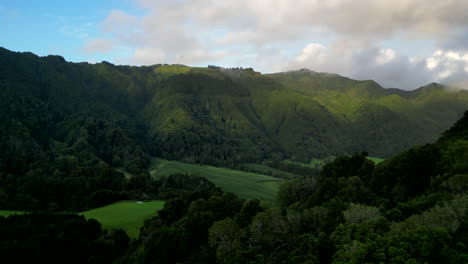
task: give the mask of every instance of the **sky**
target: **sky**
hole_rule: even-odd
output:
[[[360,80],[374,79],[384,87],[411,90],[432,82],[438,82],[455,87],[468,89],[468,14],[468,0],[248,0],[99,0],[63,1],[45,0],[39,1],[1,0],[0,7],[0,46],[15,51],[30,51],[40,56],[61,55],[68,61],[97,63],[104,60],[115,64],[138,65],[148,65],[164,63],[196,66],[251,67],[260,72],[267,73],[302,69],[307,68],[313,71],[334,73]]]

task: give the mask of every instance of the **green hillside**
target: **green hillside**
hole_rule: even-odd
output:
[[[461,119],[441,136],[435,143],[412,147],[377,164],[363,152],[337,157],[322,168],[319,175],[304,175],[288,181],[284,181],[280,188],[277,205],[263,208],[253,201],[241,202],[231,195],[214,195],[200,199],[196,197],[178,198],[167,202],[160,215],[146,222],[139,239],[123,258],[121,262],[150,263],[187,262],[202,263],[415,263],[468,263],[468,220],[468,110]]]
[[[384,161],[385,159],[378,158],[374,157],[368,157],[369,160],[373,161],[376,165]]]
[[[144,220],[156,215],[158,210],[159,210],[163,207],[164,203],[163,201],[147,201],[139,203],[135,201],[121,201],[112,204],[97,208],[80,213],[89,219],[92,218],[98,220],[102,227],[102,229],[124,229],[130,238],[137,238],[139,234],[139,229],[144,224]],[[4,216],[4,217],[15,214],[22,214],[25,212],[19,211],[0,210],[0,216]]]
[[[195,165],[178,162],[159,159],[155,159],[151,172],[152,177],[158,180],[158,177],[167,176],[173,174],[187,174],[201,176],[205,177],[226,192],[231,192],[245,199],[259,199],[270,203],[274,201],[280,184],[282,180],[277,178],[261,174],[223,168],[204,165]]]
[[[393,89],[386,90],[373,81],[358,81],[332,74],[318,73],[307,70],[273,74],[261,74],[252,69],[209,67],[191,67],[180,65],[118,66],[105,62],[95,64],[66,62],[61,56],[39,57],[31,53],[19,53],[0,48],[0,209],[24,210],[81,211],[124,199],[130,200],[144,198],[157,199],[157,191],[151,184],[151,157],[232,168],[244,163],[261,163],[267,160],[290,160],[309,164],[314,159],[366,151],[372,156],[385,158],[417,144],[432,142],[468,109],[468,91],[449,91],[439,84],[431,84],[410,92]]]
[[[15,214],[21,214],[25,212],[20,211],[4,210],[0,210],[0,216],[4,216],[4,217]]]
[[[406,91],[395,89],[385,89],[373,81],[358,81],[332,74],[314,72],[307,70],[267,75],[279,82],[290,91],[304,95],[325,108],[331,115],[332,120],[348,131],[346,133],[337,128],[340,134],[335,136],[335,140],[327,138],[325,144],[338,144],[338,146],[331,145],[330,149],[342,149],[339,154],[365,150],[372,156],[388,157],[411,146],[434,141],[441,133],[462,116],[463,112],[467,109],[467,91],[449,91],[444,87],[434,83],[412,91]],[[317,122],[326,131],[330,131],[329,127],[323,127],[325,122]]]
[[[278,178],[282,178],[291,179],[297,177],[298,175],[293,173],[281,170],[262,164],[248,163],[243,163],[245,164],[241,164],[242,170],[256,172],[262,174],[269,175]]]

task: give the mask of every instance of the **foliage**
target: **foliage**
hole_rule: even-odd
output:
[[[355,224],[357,224],[365,222],[372,220],[378,219],[381,215],[378,208],[370,206],[355,204],[352,203],[347,210],[343,212],[346,221]]]
[[[206,179],[191,175],[177,174],[162,176],[152,173],[158,180],[153,187],[156,193],[168,199],[157,215],[145,221],[137,240],[133,241],[117,263],[346,263],[463,263],[467,261],[468,225],[467,194],[464,186],[465,176],[468,172],[462,162],[465,154],[463,141],[456,138],[452,140],[446,138],[443,142],[412,148],[376,165],[367,158],[367,153],[357,153],[352,156],[341,156],[323,167],[320,173],[307,176],[299,176],[283,183],[278,194],[279,206],[266,207],[257,200],[245,201],[230,193],[225,193]],[[176,168],[165,167],[170,162],[158,160],[168,172]],[[106,181],[102,180],[118,188],[119,181]],[[383,176],[383,181],[376,185],[376,178]],[[179,164],[178,169],[195,165]],[[413,181],[422,182],[418,187]],[[31,175],[40,173],[33,171]]]
[[[96,64],[70,63],[57,56],[38,57],[30,53],[15,53],[2,48],[0,52],[0,86],[1,90],[0,119],[3,123],[1,139],[3,154],[0,163],[5,173],[24,174],[30,161],[42,160],[41,155],[47,154],[50,143],[56,141],[81,147],[79,157],[84,158],[93,155],[110,166],[123,166],[132,173],[142,173],[148,166],[147,154],[187,162],[233,167],[240,163],[249,162],[258,163],[266,159],[281,160],[286,159],[307,162],[313,159],[369,150],[372,156],[387,157],[416,144],[428,143],[459,117],[468,106],[468,95],[465,91],[450,92],[438,85],[430,85],[411,92],[394,89],[384,89],[373,81],[356,81],[336,75],[316,73],[307,70],[263,75],[252,70],[239,68],[228,69],[212,66],[205,68],[176,65],[157,65],[140,67],[116,66],[106,62]]]
[[[0,252],[2,256],[2,261],[9,263],[63,263],[64,261],[68,263],[113,263],[128,247],[129,239],[125,232],[118,230],[114,230],[109,233],[102,232],[100,224],[95,220],[87,220],[82,216],[71,214],[34,213],[30,214],[12,215],[6,218],[0,216]]]
[[[69,63],[59,56],[38,57],[30,53],[16,53],[0,49],[0,208],[19,210],[80,211],[127,199],[144,200],[167,199],[155,217],[146,219],[137,239],[130,243],[124,231],[102,232],[99,222],[76,215],[44,213],[18,214],[0,218],[0,250],[5,259],[15,257],[17,262],[41,261],[58,262],[57,250],[78,263],[220,263],[468,263],[468,225],[466,183],[468,172],[468,112],[434,144],[427,144],[459,117],[468,106],[467,91],[448,92],[440,85],[432,84],[410,92],[383,88],[373,81],[356,81],[335,75],[301,71],[264,75],[250,69],[196,68],[179,65],[155,65],[147,67],[116,66],[106,62],[92,65]],[[264,175],[213,167],[206,164],[235,168],[244,163],[265,162],[266,166],[297,175],[286,181]],[[340,155],[325,165],[314,166],[298,163]],[[272,202],[278,190],[277,204],[242,200],[256,197]],[[387,159],[377,164],[367,158],[367,153]],[[159,159],[152,166],[150,155],[182,162]]]

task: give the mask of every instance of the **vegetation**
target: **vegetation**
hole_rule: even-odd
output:
[[[4,210],[0,210],[0,216],[4,216],[4,217],[15,214],[22,214],[25,212],[20,211]]]
[[[278,197],[279,207],[265,207],[255,200],[246,202],[229,193],[225,194],[214,192],[184,196],[168,201],[157,217],[147,221],[139,238],[130,248],[119,263],[167,263],[171,262],[192,263],[464,263],[468,261],[467,247],[468,243],[468,192],[468,168],[466,164],[468,149],[468,111],[464,117],[443,135],[437,143],[412,148],[376,165],[364,152],[349,156],[340,156],[324,167],[319,175],[302,176],[283,183]]]
[[[384,161],[386,159],[383,159],[375,157],[366,157],[370,160],[373,161],[376,165]]]
[[[0,48],[0,182],[0,209],[11,210],[83,211],[121,200],[158,199],[157,184],[152,180],[149,172],[152,156],[194,164],[206,164],[240,169],[240,164],[272,161],[266,165],[279,170],[302,175],[315,174],[323,164],[316,163],[311,170],[294,162],[308,162],[313,159],[365,151],[380,157],[386,157],[416,144],[429,142],[459,117],[468,106],[468,93],[464,91],[450,92],[435,84],[410,92],[384,89],[374,82],[352,80],[335,75],[315,73],[306,70],[269,75],[263,75],[250,69],[225,69],[213,66],[206,68],[194,68],[181,65],[156,65],[145,67],[116,66],[106,62],[96,64],[70,63],[58,56],[39,57],[30,53],[17,53]],[[270,193],[275,193],[276,183],[255,184],[257,189],[242,194],[238,192],[243,186],[224,188],[247,198],[254,198],[253,192],[270,189]],[[258,198],[270,200],[274,196],[267,194]],[[285,159],[294,161],[286,164]]]
[[[115,203],[106,206],[90,210],[82,213],[87,219],[95,219],[101,223],[103,229],[111,230],[112,229],[121,229],[125,231],[131,239],[138,237],[140,227],[143,225],[145,219],[149,218],[156,215],[158,210],[162,208],[165,202],[159,201],[138,202],[136,201],[123,201]]]
[[[175,161],[171,161],[159,159],[155,159],[155,160],[151,174],[154,178],[158,179],[165,176],[176,174],[185,174],[205,177],[206,178],[224,191],[234,193],[240,197],[246,199],[257,199],[270,203],[274,201],[281,181],[280,179],[261,174],[229,169],[203,165],[196,165],[183,163]]]
[[[116,66],[106,62],[92,65],[85,63],[69,63],[59,56],[38,57],[30,53],[16,53],[0,48],[0,207],[8,217],[0,216],[0,252],[4,261],[18,263],[44,262],[63,263],[63,255],[68,257],[66,263],[468,263],[468,111],[468,93],[464,91],[449,92],[437,83],[410,92],[393,89],[385,90],[373,81],[356,81],[335,75],[302,71],[263,75],[252,69],[197,68],[180,65],[156,65],[145,67]],[[247,165],[250,169],[286,175],[285,180],[257,173],[230,169],[253,163],[262,165]],[[138,204],[114,203],[123,200],[164,201],[163,207],[155,214],[162,202]],[[122,227],[135,239],[131,242],[124,230],[102,231],[100,224],[91,217],[99,218],[105,228]],[[368,155],[386,158],[381,162],[368,159]],[[41,212],[12,214],[12,210]],[[147,217],[143,225],[138,236],[137,226]],[[328,163],[319,162],[328,157],[336,157]],[[63,212],[86,212],[86,216]],[[460,117],[453,127],[441,133]],[[123,217],[111,215],[123,211]]]
[[[128,247],[129,239],[127,235],[121,230],[114,230],[110,232],[103,232],[99,223],[95,219],[87,220],[82,216],[74,214],[32,213],[30,214],[15,214],[5,218],[0,215],[0,253],[2,257],[2,262],[9,263],[61,263],[65,262],[70,263],[112,263],[123,254]]]
[[[48,161],[60,154],[77,156],[79,162],[88,157],[96,164],[121,167],[135,174],[143,173],[149,165],[148,155],[187,162],[232,167],[240,163],[259,163],[266,159],[309,162],[313,158],[322,158],[368,150],[370,155],[386,158],[411,146],[430,142],[460,117],[468,106],[468,95],[466,91],[448,92],[443,86],[432,84],[410,92],[396,89],[384,89],[373,81],[356,81],[336,75],[317,73],[306,70],[265,75],[243,68],[228,69],[212,66],[207,68],[189,67],[181,65],[157,65],[141,67],[117,66],[104,62],[97,64],[69,63],[58,56],[38,57],[30,53],[17,53],[0,49],[0,83],[1,93],[0,116],[2,123],[2,144],[8,147],[3,153],[16,152],[11,158],[4,157],[2,170],[9,174],[26,173],[29,168],[27,161]],[[14,142],[20,147],[30,146],[34,151],[10,149]],[[60,153],[51,153],[53,146],[59,147]],[[13,131],[22,131],[19,135]]]
[[[299,175],[290,172],[277,169],[263,164],[248,163],[244,163],[239,166],[241,170],[246,171],[258,173],[272,176],[276,178],[291,179],[296,177]]]

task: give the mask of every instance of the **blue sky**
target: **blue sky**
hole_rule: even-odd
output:
[[[179,63],[196,66],[217,65],[228,67],[251,67],[262,72],[273,72],[308,68],[315,71],[336,73],[356,79],[374,79],[385,87],[412,89],[436,81],[462,88],[468,87],[468,1],[454,0],[437,1],[433,0],[333,0],[325,1],[297,0],[293,2],[288,0],[165,0],[38,1],[3,0],[0,4],[0,46],[15,51],[30,51],[41,56],[56,54],[75,62],[87,61],[92,63],[104,60],[117,64],[144,65],[162,63]]]
[[[100,36],[99,23],[105,19],[111,10],[116,9],[123,9],[133,13],[138,13],[131,1],[116,1],[106,0],[94,1],[90,0],[74,1],[63,1],[43,0],[39,2],[32,1],[12,0],[3,0],[0,4],[0,32],[3,36],[0,40],[0,45],[8,49],[16,51],[29,51],[37,54],[41,56],[52,54],[62,55],[68,60],[77,62],[90,60],[90,55],[83,52],[82,48],[88,39]],[[95,56],[96,59],[103,60],[111,60],[116,55],[108,54],[105,56]]]

